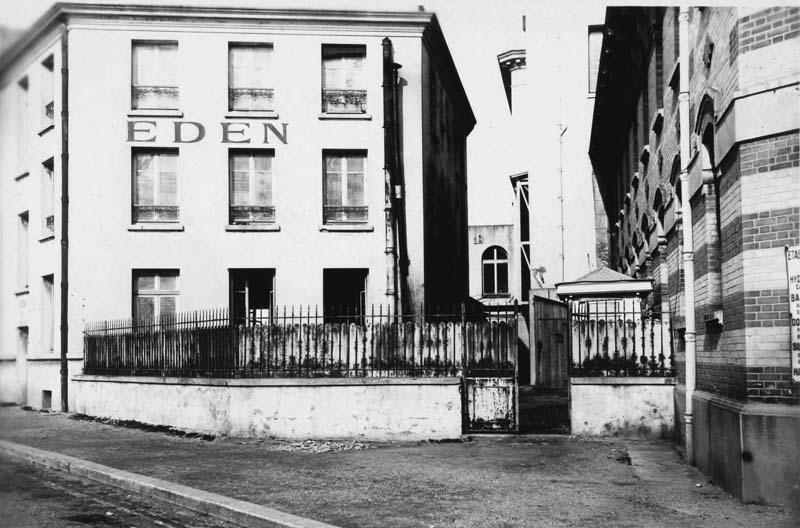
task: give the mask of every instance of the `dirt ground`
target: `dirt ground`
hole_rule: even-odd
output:
[[[436,527],[440,526],[489,527],[729,527],[795,527],[800,525],[800,512],[784,508],[742,504],[715,486],[696,470],[683,464],[670,444],[614,440],[589,440],[557,435],[482,436],[455,443],[401,443],[371,444],[357,450],[344,443],[322,453],[281,441],[187,438],[71,418],[67,415],[30,412],[13,407],[0,409],[0,438],[87,459],[102,464],[199,488],[346,527]]]

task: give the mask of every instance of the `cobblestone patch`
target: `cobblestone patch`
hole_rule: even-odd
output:
[[[377,446],[355,441],[340,442],[324,441],[307,440],[302,442],[296,442],[285,445],[278,445],[268,446],[267,448],[272,450],[279,451],[303,452],[320,453],[368,449],[373,449]]]

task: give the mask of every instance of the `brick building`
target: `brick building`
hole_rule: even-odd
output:
[[[800,490],[791,485],[800,479],[800,464],[795,454],[800,450],[800,385],[791,379],[788,294],[784,247],[800,244],[800,107],[797,88],[800,77],[800,11],[797,7],[689,8],[618,8],[607,9],[590,153],[609,226],[609,262],[614,268],[636,278],[653,278],[654,292],[649,301],[654,308],[671,313],[680,383],[676,392],[676,420],[688,457],[716,481],[746,501],[800,503]],[[691,282],[683,276],[694,267]],[[693,313],[686,314],[687,297]]]

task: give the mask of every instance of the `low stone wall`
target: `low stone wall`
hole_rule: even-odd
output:
[[[75,394],[73,411],[93,416],[171,426],[179,429],[238,437],[275,437],[289,439],[323,439],[332,438],[376,440],[417,440],[458,438],[461,433],[461,401],[458,378],[316,378],[294,379],[197,379],[100,376],[81,375],[73,378]]]
[[[17,366],[14,358],[2,357],[0,360],[0,404],[12,404],[17,403],[18,396],[18,392],[16,380],[17,376]]]
[[[570,402],[571,430],[572,434],[583,436],[619,436],[651,439],[662,438],[672,438],[675,423],[673,396],[675,378],[653,377],[587,377],[570,379]]]
[[[695,464],[723,488],[739,497],[745,502],[776,504],[797,507],[800,503],[800,447],[800,406],[741,402],[696,390],[693,396],[693,432]],[[685,392],[682,387],[677,393],[678,398],[685,398]]]

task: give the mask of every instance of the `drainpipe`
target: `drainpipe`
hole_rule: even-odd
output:
[[[60,370],[61,392],[61,412],[68,412],[68,363],[67,359],[68,347],[68,254],[69,244],[68,240],[69,202],[69,176],[68,95],[68,31],[66,22],[62,25],[61,34],[61,193],[61,260],[60,305]]]
[[[383,60],[383,109],[384,121],[383,125],[384,133],[384,190],[386,277],[386,296],[395,313],[398,313],[398,299],[396,286],[397,266],[394,221],[394,178],[393,172],[395,168],[395,101],[396,89],[394,80],[395,74],[392,45],[390,38],[384,38],[382,42]]]
[[[690,195],[688,167],[690,158],[689,87],[689,58],[688,25],[689,7],[680,7],[679,18],[679,55],[680,59],[679,100],[680,147],[681,165],[680,179],[681,185],[683,229],[683,246],[682,250],[684,278],[685,352],[685,445],[687,463],[694,464],[693,431],[693,395],[696,383],[695,312],[695,295],[693,249],[693,226]]]

